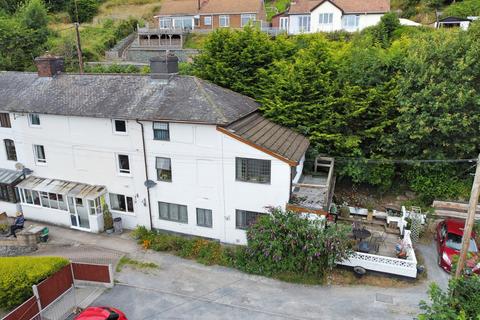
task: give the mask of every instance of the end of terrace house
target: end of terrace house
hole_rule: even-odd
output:
[[[195,77],[178,75],[178,60],[174,55],[151,59],[151,75],[107,74],[68,74],[63,72],[63,58],[48,56],[36,59],[38,72],[0,72],[0,135],[4,145],[0,150],[0,211],[13,215],[20,209],[26,218],[90,232],[103,232],[103,206],[107,205],[114,217],[121,217],[125,228],[134,228],[138,225],[185,234],[217,239],[225,243],[246,244],[245,228],[270,206],[285,208],[300,190],[314,190],[300,201],[295,201],[295,211],[326,213],[330,200],[332,179],[325,179],[318,183],[302,174],[309,141],[299,133],[265,119],[258,111],[258,104],[252,99]],[[308,202],[317,196],[324,200]]]

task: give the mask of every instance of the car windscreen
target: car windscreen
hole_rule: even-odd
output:
[[[462,242],[462,236],[456,234],[448,233],[447,236],[446,242],[446,246],[452,249],[460,251],[461,250]],[[472,240],[471,238],[469,248],[469,252],[475,252],[475,254],[478,250],[475,242],[473,238]]]

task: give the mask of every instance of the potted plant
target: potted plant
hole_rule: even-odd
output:
[[[104,204],[103,207],[104,228],[108,234],[109,234],[113,233],[114,229],[113,228],[113,218],[111,213],[109,209],[107,204]]]
[[[9,232],[9,228],[8,224],[0,224],[0,235],[7,235]]]

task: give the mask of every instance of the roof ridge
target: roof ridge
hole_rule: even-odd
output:
[[[206,91],[199,79],[195,77],[192,77],[194,80],[198,88],[202,93],[207,100],[208,102],[215,110],[220,116],[223,121],[223,122],[228,123],[228,119],[225,116],[222,110],[217,105]]]

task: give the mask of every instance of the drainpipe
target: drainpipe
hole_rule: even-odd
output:
[[[148,174],[147,158],[144,131],[144,126],[137,118],[136,121],[141,127],[142,140],[143,150],[144,164],[146,180],[148,180],[149,175]],[[151,207],[150,192],[149,187],[146,186],[147,192],[147,196],[148,208],[150,224],[150,230],[153,230],[153,225]]]

